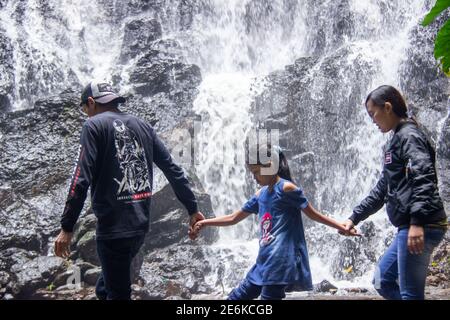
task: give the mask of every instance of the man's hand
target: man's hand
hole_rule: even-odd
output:
[[[350,230],[354,228],[355,226],[353,222],[349,219],[348,219],[342,223],[343,227],[344,225],[345,231],[350,232]]]
[[[411,225],[409,228],[408,237],[407,243],[409,252],[412,254],[422,254],[424,249],[424,230],[422,226],[415,225]]]
[[[68,258],[70,255],[70,246],[73,233],[65,232],[62,228],[55,242],[55,244],[54,251],[56,256],[64,258]]]
[[[341,224],[344,230],[339,230],[338,233],[342,235],[349,236],[357,236],[361,237],[362,235],[358,233],[353,222],[352,221],[348,219],[342,223]]]
[[[200,212],[195,213],[190,216],[189,228],[189,232],[188,232],[190,240],[194,240],[197,238],[198,234],[199,233],[195,231],[193,227],[197,221],[204,220],[205,218],[203,214],[199,211]]]

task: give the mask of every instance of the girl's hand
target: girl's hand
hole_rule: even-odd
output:
[[[411,225],[409,229],[408,235],[408,239],[407,243],[409,252],[412,254],[422,254],[424,249],[424,230],[422,226],[415,225]]]

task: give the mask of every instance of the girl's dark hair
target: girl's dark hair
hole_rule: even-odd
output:
[[[278,175],[282,178],[289,181],[293,182],[293,181],[288,163],[287,159],[283,152],[282,152],[280,148],[278,153],[279,157],[279,164]]]
[[[388,102],[392,105],[394,113],[400,118],[408,118],[417,124],[417,122],[414,117],[410,116],[408,113],[408,109],[405,100],[399,91],[395,88],[391,86],[387,85],[383,85],[370,92],[366,99],[365,103],[366,107],[370,99],[376,106],[384,108],[385,103]]]
[[[256,165],[267,166],[272,157],[272,152],[276,152],[278,156],[277,158],[278,162],[278,168],[277,175],[286,180],[293,182],[292,176],[290,170],[287,159],[285,155],[282,151],[280,147],[277,146],[271,147],[271,145],[263,146],[256,145],[255,147],[251,147],[247,149],[248,151],[246,158],[247,165]],[[260,154],[267,154],[267,159],[260,159]],[[250,152],[252,155],[256,155],[256,159],[251,159]]]

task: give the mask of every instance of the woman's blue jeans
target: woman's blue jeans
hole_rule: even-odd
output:
[[[446,230],[439,228],[428,228],[424,227],[425,248],[422,254],[418,255],[411,254],[408,250],[407,244],[409,228],[400,229],[397,234],[392,243],[380,260],[375,271],[373,283],[378,293],[386,299],[395,300],[424,300],[425,283],[431,256],[433,249],[441,242],[444,237]]]

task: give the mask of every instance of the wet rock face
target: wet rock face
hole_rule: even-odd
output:
[[[161,38],[162,32],[160,23],[155,19],[143,19],[141,20],[134,20],[126,24],[124,34],[120,60],[124,63],[129,59],[135,58],[137,55],[142,53],[144,49],[147,49],[154,40]]]
[[[441,27],[450,16],[448,11],[441,15],[430,25],[426,27],[416,26],[410,34],[413,44],[407,51],[407,57],[401,67],[400,76],[402,90],[407,100],[408,106],[416,117],[418,121],[429,137],[433,145],[437,147],[437,159],[438,177],[440,185],[440,193],[445,205],[447,213],[450,212],[450,174],[450,154],[448,153],[449,147],[450,127],[448,118],[443,122],[442,130],[437,124],[448,114],[449,110],[450,83],[448,78],[440,70],[436,62],[433,51],[435,36]]]
[[[311,32],[307,37],[308,46],[312,55],[320,55],[328,51],[338,47],[343,44],[344,40],[355,36],[357,32],[354,27],[356,18],[350,9],[350,5],[348,0],[339,0],[332,6],[327,5],[325,2],[321,3],[317,3],[316,1],[307,1],[306,8],[307,12],[306,19],[306,24],[309,26],[314,26],[314,28],[310,28]],[[333,21],[330,25],[329,21]]]
[[[13,52],[12,46],[9,38],[5,35],[4,30],[0,29],[0,89],[0,112],[4,113],[5,112],[11,110],[11,98],[10,94],[13,88],[14,80]]]
[[[433,53],[435,36],[441,26],[450,16],[450,14],[445,14],[428,27],[416,26],[411,32],[412,44],[407,51],[405,61],[401,67],[400,74],[401,90],[407,100],[408,106],[416,117],[419,122],[426,130],[434,144],[438,141],[438,126],[435,124],[446,115],[448,107],[448,101],[450,86],[448,78],[441,72],[439,68]]]
[[[437,166],[439,182],[439,186],[440,194],[442,198],[444,203],[444,207],[447,213],[450,214],[450,155],[448,151],[450,148],[450,117],[447,117],[444,123],[437,150]]]
[[[133,69],[130,73],[130,77],[137,99],[127,106],[131,113],[139,112],[143,109],[150,109],[154,126],[160,132],[169,130],[190,116],[192,117],[192,104],[198,92],[197,88],[202,80],[200,70],[197,66],[184,63],[180,57],[174,56],[173,51],[176,51],[179,46],[175,41],[169,40],[158,40],[152,43],[150,47],[143,51],[144,55],[138,59]]]
[[[205,0],[131,0],[127,1],[113,2],[106,0],[99,0],[98,2],[105,10],[108,14],[108,18],[116,25],[123,22],[123,16],[135,16],[140,15],[144,12],[150,15],[156,16],[159,20],[164,22],[164,25],[169,25],[181,31],[189,30],[192,24],[194,16],[203,11],[205,6],[207,6],[209,1]]]
[[[60,96],[48,98],[44,101],[38,101],[34,109],[13,112],[2,115],[0,119],[0,148],[2,155],[2,165],[0,169],[0,180],[7,182],[0,188],[0,222],[1,228],[0,248],[17,247],[42,252],[46,245],[48,238],[54,235],[59,227],[59,220],[65,198],[65,185],[70,176],[77,150],[82,117],[77,107],[78,95],[68,91]]]
[[[1,145],[3,158],[0,173],[0,179],[9,182],[10,188],[24,196],[29,197],[49,192],[54,186],[66,181],[74,161],[70,156],[77,147],[83,117],[78,107],[79,99],[79,94],[71,91],[58,96],[54,96],[37,102],[34,109],[13,112],[2,116],[0,120],[0,128],[2,136]]]

